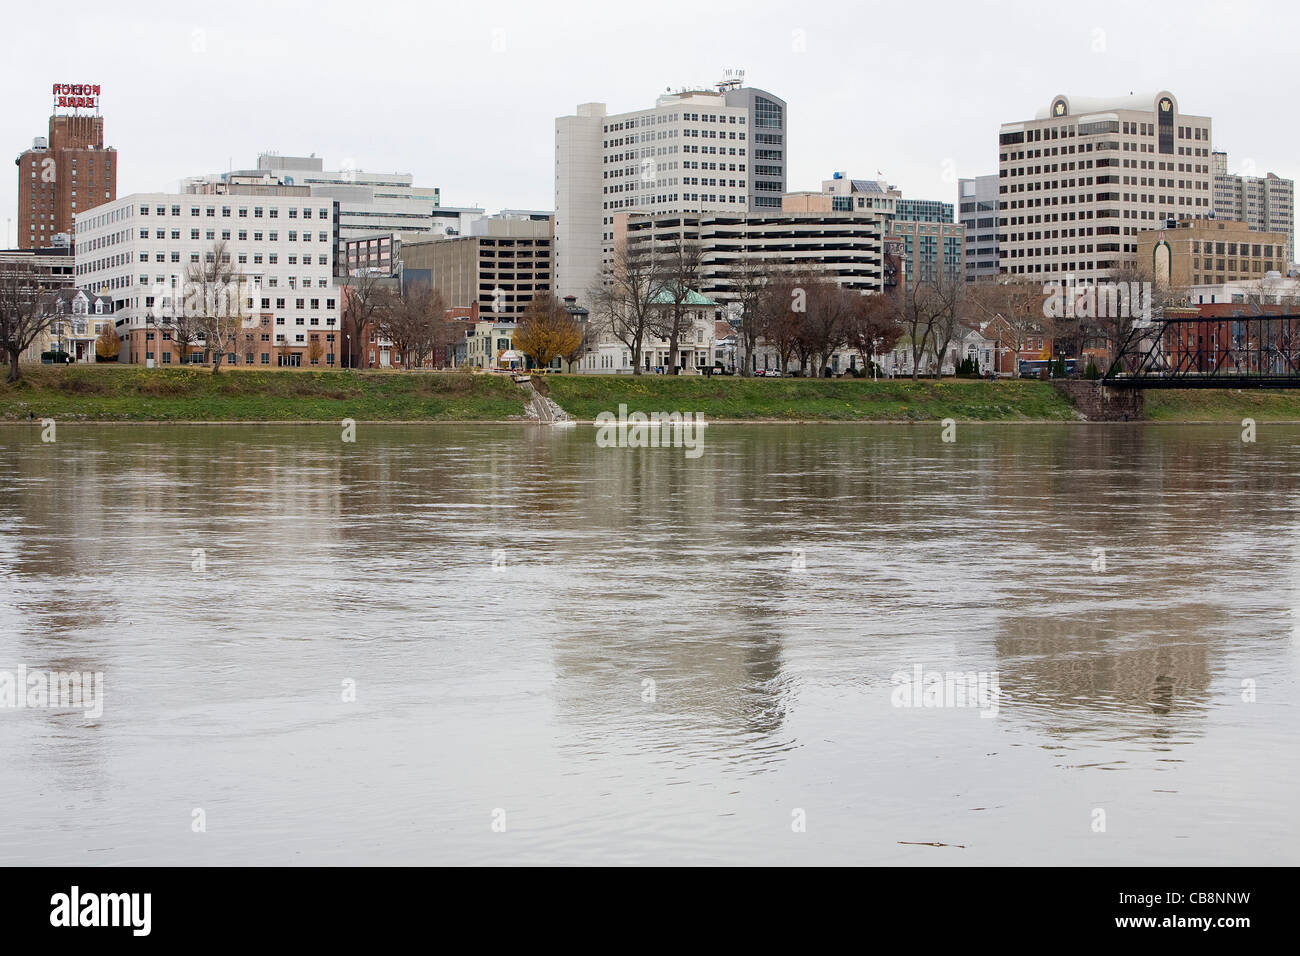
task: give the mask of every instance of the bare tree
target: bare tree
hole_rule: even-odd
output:
[[[677,375],[679,343],[689,324],[690,300],[700,283],[703,260],[703,248],[699,243],[680,235],[669,242],[667,249],[663,250],[658,260],[659,277],[662,291],[659,300],[661,306],[655,313],[654,331],[657,336],[668,341],[671,373]]]
[[[402,353],[408,369],[422,367],[437,345],[440,327],[446,322],[446,305],[441,293],[424,284],[417,284],[408,289],[404,298],[389,300],[380,296],[379,304],[372,316],[380,333],[391,341],[395,349]]]
[[[848,343],[853,317],[858,307],[857,295],[844,289],[831,278],[807,272],[798,278],[807,293],[807,307],[799,338],[804,344],[815,375],[824,376],[832,354]]]
[[[199,316],[186,308],[186,290],[155,283],[145,301],[145,326],[156,334],[160,354],[164,347],[162,343],[170,342],[177,355],[180,364],[185,364],[202,339]]]
[[[937,284],[948,288],[945,296],[950,302],[949,308],[938,315],[931,327],[928,349],[935,364],[935,375],[942,378],[944,361],[951,346],[955,343],[959,343],[968,330],[968,326],[964,323],[962,310],[965,285],[963,280],[945,277]],[[954,370],[957,363],[954,359]]]
[[[16,382],[21,376],[19,360],[23,352],[49,329],[56,316],[52,310],[46,308],[42,301],[40,277],[36,269],[29,264],[25,263],[6,267],[0,278],[0,349],[7,355],[9,367],[6,382]]]
[[[219,374],[222,361],[228,352],[233,352],[250,312],[241,273],[233,263],[225,241],[217,241],[198,263],[192,263],[187,270],[185,300],[182,308],[185,322],[192,320],[195,333],[202,339],[210,353],[213,374]]]
[[[975,283],[968,289],[964,300],[970,312],[994,326],[990,331],[1000,347],[1009,348],[1013,354],[1013,377],[1019,377],[1019,356],[1032,338],[1043,337],[1048,333],[1042,288],[1039,284],[998,279],[993,281]]]
[[[1076,290],[1076,301],[1073,311],[1077,317],[1080,352],[1087,347],[1104,348],[1112,362],[1125,341],[1129,340],[1136,326],[1148,319],[1162,315],[1165,309],[1182,305],[1190,300],[1186,291],[1156,280],[1152,271],[1139,263],[1129,263],[1110,270],[1106,281]]]
[[[850,318],[848,342],[862,357],[864,363],[874,363],[876,355],[891,350],[903,334],[898,296],[891,292],[882,292],[859,296],[857,305]]]
[[[646,337],[651,333],[655,298],[661,288],[653,253],[648,244],[623,240],[616,246],[612,267],[605,271],[604,281],[589,291],[596,328],[603,334],[607,333],[630,349],[633,373],[639,375],[642,371],[641,358]]]
[[[732,291],[741,310],[737,339],[740,355],[740,375],[749,377],[754,362],[753,357],[761,337],[763,324],[762,311],[764,291],[772,277],[766,263],[742,249],[739,258],[729,269]]]
[[[763,341],[777,353],[779,369],[783,374],[787,371],[792,357],[799,351],[801,343],[800,338],[803,322],[803,316],[807,308],[807,292],[793,273],[778,273],[770,278],[763,288],[759,300],[759,333]]]
[[[905,338],[909,343],[912,355],[912,379],[919,379],[922,356],[935,350],[932,345],[947,333],[961,297],[960,280],[944,277],[936,280],[909,282],[902,294],[901,319]]]
[[[370,269],[360,269],[347,279],[346,290],[343,294],[342,330],[345,336],[349,367],[357,367],[357,357],[363,352],[363,337],[368,326],[377,325],[377,313],[392,308],[394,296],[389,277]]]

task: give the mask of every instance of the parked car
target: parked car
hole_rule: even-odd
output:
[[[765,377],[782,377],[782,372],[777,369],[769,369],[764,371]]]

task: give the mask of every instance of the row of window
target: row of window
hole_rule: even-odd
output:
[[[278,242],[279,233],[276,229],[265,233],[261,231],[252,232],[252,241],[257,242],[265,241]],[[236,232],[226,229],[220,232],[222,241],[230,241],[233,233],[239,241],[248,241],[250,234],[248,230],[242,229]],[[215,241],[217,234],[215,229],[204,230],[203,238],[209,241]],[[160,240],[168,238],[168,231],[164,229],[156,229],[153,237]],[[298,230],[287,230],[287,240],[291,242],[298,241]],[[150,237],[148,228],[139,228],[138,233],[139,238],[146,240]],[[200,229],[192,228],[189,235],[190,240],[200,240]],[[173,240],[181,240],[181,229],[172,229],[169,236]],[[322,231],[317,234],[317,241],[329,242],[329,233]],[[301,234],[303,243],[312,241],[312,233],[304,230]]]
[[[277,358],[277,364],[282,367],[301,367],[301,352],[288,355],[280,354]],[[332,367],[336,361],[334,353],[330,352],[319,355],[308,355],[311,366],[323,363]],[[260,363],[255,363],[255,352],[244,353],[244,364],[249,365],[258,364],[271,365],[271,353],[260,353]],[[192,352],[187,360],[190,364],[203,365],[210,361],[207,353]],[[239,356],[235,353],[228,353],[223,361],[230,365],[239,365]],[[162,353],[161,364],[172,364],[173,352],[167,351]],[[154,360],[156,354],[152,351],[146,351],[146,359]],[[302,336],[297,336],[297,342],[303,342]]]
[[[253,218],[279,218],[279,207],[271,207],[253,206],[252,210]],[[313,219],[313,209],[309,207],[288,207],[285,216],[290,219],[297,219],[301,210],[301,219]],[[175,204],[170,206],[158,205],[153,207],[155,216],[166,216],[170,210],[170,216],[181,216],[182,205]],[[233,210],[237,209],[237,218],[248,218],[250,207],[242,207],[220,206],[221,217],[230,219]],[[202,213],[209,217],[216,217],[218,206],[190,206],[190,217],[199,217]],[[316,214],[322,220],[329,220],[329,207],[317,207]],[[149,216],[151,207],[142,203],[138,211],[141,216]]]

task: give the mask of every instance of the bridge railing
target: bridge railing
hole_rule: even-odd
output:
[[[1122,342],[1102,382],[1119,387],[1153,388],[1232,387],[1275,388],[1300,387],[1300,314],[1259,314],[1226,316],[1175,316],[1156,319],[1146,325],[1133,327]]]

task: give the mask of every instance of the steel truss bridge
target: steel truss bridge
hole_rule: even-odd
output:
[[[1264,314],[1216,317],[1173,315],[1134,325],[1122,340],[1115,358],[1101,380],[1104,385],[1123,388],[1254,388],[1259,389],[1300,388],[1300,314]]]

